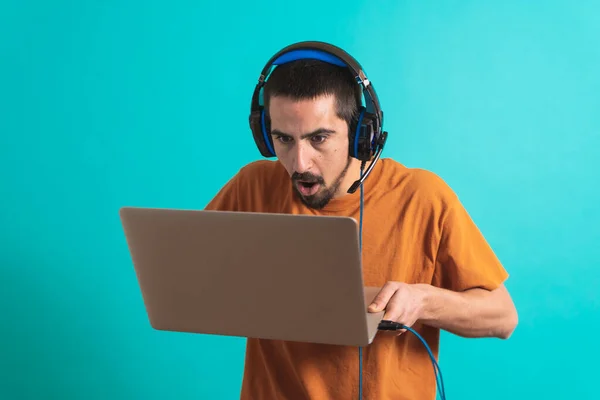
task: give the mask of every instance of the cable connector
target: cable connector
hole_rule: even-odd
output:
[[[400,330],[405,329],[405,326],[400,323],[388,320],[383,320],[379,323],[378,328],[378,330],[392,331],[396,331]]]

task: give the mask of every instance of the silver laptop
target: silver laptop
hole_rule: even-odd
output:
[[[368,313],[367,307],[380,289],[364,287],[358,241],[358,226],[353,218],[278,214],[124,207],[120,211],[120,217],[150,324],[158,330],[353,346],[366,346],[372,342],[384,313]]]

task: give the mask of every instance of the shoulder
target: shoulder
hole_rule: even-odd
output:
[[[280,173],[283,168],[279,162],[275,160],[258,160],[249,163],[240,168],[239,172],[239,176],[246,177],[262,175],[267,175]]]
[[[388,190],[396,193],[400,197],[409,200],[416,201],[434,206],[446,207],[451,205],[459,200],[455,192],[443,178],[435,172],[421,168],[408,167],[392,159],[382,159],[383,163],[382,176],[380,177],[384,184],[384,190]]]
[[[260,160],[245,165],[239,169],[207,204],[206,209],[213,210],[244,211],[249,210],[261,203],[263,198],[267,196],[268,188],[270,186],[282,176],[285,171],[281,165],[276,161]]]
[[[239,171],[236,178],[240,186],[249,185],[256,187],[265,184],[271,185],[277,181],[281,181],[286,178],[287,174],[281,163],[275,160],[258,160],[245,165]]]
[[[278,210],[278,207],[288,195],[289,187],[289,178],[287,172],[278,160],[259,160],[247,164],[240,169],[234,178],[235,182],[238,205],[240,211],[269,212],[274,210]]]

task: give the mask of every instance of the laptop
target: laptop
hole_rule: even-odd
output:
[[[157,330],[350,346],[368,346],[373,340],[385,312],[369,313],[366,309],[381,288],[364,287],[358,238],[358,225],[353,218],[345,217],[132,207],[124,207],[119,210],[122,225],[150,325]]]

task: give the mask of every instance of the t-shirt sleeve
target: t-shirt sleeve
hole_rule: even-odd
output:
[[[493,290],[497,288],[508,278],[508,274],[495,253],[467,211],[455,195],[451,193],[448,197],[447,206],[441,220],[441,235],[435,265],[434,285],[458,292],[474,288]]]
[[[205,207],[205,210],[214,211],[239,211],[239,172],[225,184]]]

